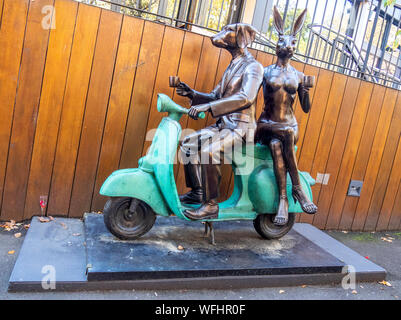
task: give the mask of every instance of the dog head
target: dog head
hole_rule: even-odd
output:
[[[211,40],[214,46],[225,49],[230,50],[241,48],[243,49],[247,47],[255,38],[257,30],[248,24],[242,23],[237,23],[224,26],[221,31],[217,34],[211,37]]]
[[[301,30],[305,20],[307,11],[306,9],[302,12],[293,25],[293,27],[289,35],[284,35],[284,23],[282,18],[279,12],[274,5],[273,13],[274,17],[273,24],[279,36],[278,41],[276,47],[276,53],[279,58],[291,58],[296,50],[296,46],[297,40],[296,36]]]

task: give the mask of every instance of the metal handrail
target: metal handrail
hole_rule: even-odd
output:
[[[363,74],[363,79],[369,80],[368,77],[370,77],[370,80],[376,83],[378,82],[373,71],[369,66],[365,66],[363,62],[362,54],[356,45],[354,39],[346,35],[336,31],[324,25],[316,24],[312,24],[307,26],[311,31],[315,35],[324,41],[328,44],[333,48],[339,51],[344,55],[349,56],[355,64],[359,72]],[[326,30],[336,35],[334,42],[320,33],[314,30],[315,27]],[[342,43],[343,48],[338,47],[338,43]],[[343,50],[345,46],[348,52]],[[361,65],[360,59],[362,59],[362,63]],[[355,50],[357,54],[354,53]]]

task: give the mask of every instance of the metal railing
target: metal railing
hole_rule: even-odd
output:
[[[295,19],[304,8],[308,9],[305,28],[298,35],[297,53],[294,58],[300,61],[399,89],[401,88],[401,47],[396,40],[401,37],[401,0],[397,1],[394,6],[384,6],[384,0],[260,0],[253,1],[244,0],[77,0],[127,14],[132,15],[208,35],[212,34],[220,30],[225,24],[242,21],[251,23],[260,31],[252,47],[261,50],[274,53],[277,35],[273,27],[273,22],[271,10],[273,5],[277,6],[283,17],[286,28],[290,29]],[[249,7],[253,3],[254,7]]]

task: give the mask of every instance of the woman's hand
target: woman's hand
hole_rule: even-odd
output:
[[[308,94],[310,89],[310,87],[306,86],[302,83],[300,84],[299,85],[299,94],[304,95]]]
[[[176,93],[181,96],[185,96],[191,99],[193,99],[194,93],[193,89],[192,89],[186,84],[182,82],[181,82],[176,89]]]
[[[206,112],[210,110],[210,105],[208,104],[199,104],[201,105],[192,106],[189,110],[188,115],[192,118],[196,120],[198,119],[198,117],[199,113],[204,112]]]

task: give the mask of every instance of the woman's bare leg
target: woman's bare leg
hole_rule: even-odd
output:
[[[295,201],[299,201],[300,204],[303,211],[309,214],[314,214],[317,210],[317,206],[312,202],[304,191],[301,185],[298,171],[297,164],[294,147],[295,147],[296,136],[296,132],[291,129],[286,131],[285,132],[285,137],[283,145],[284,149],[284,156],[291,179],[293,188],[292,194]]]
[[[269,144],[270,149],[273,157],[274,170],[279,191],[279,205],[277,213],[273,222],[277,225],[285,225],[288,221],[288,202],[286,188],[286,179],[287,173],[282,151],[283,147],[281,141],[277,139],[272,139]]]

